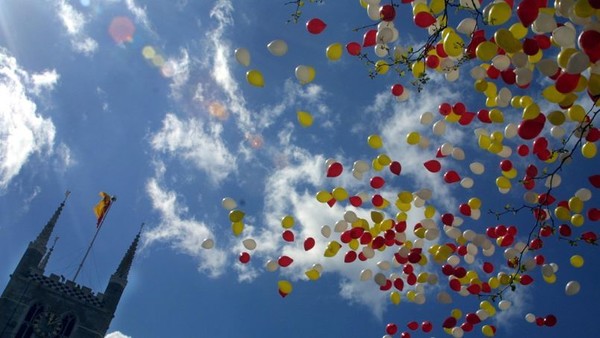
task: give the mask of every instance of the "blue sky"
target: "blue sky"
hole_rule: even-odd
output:
[[[382,337],[389,322],[416,336],[447,336],[440,325],[456,307],[465,314],[479,310],[480,299],[451,292],[439,264],[431,262],[416,269],[435,277],[412,288],[405,288],[400,305],[391,304],[389,291],[382,292],[372,278],[361,282],[361,270],[405,278],[393,255],[399,248],[389,248],[364,262],[344,263],[346,244],[334,258],[323,257],[328,242],[341,239],[335,225],[348,227],[354,215],[371,221],[371,196],[379,192],[393,204],[383,211],[386,218],[396,217],[395,196],[403,191],[414,194],[405,239],[426,251],[434,244],[455,243],[440,221],[440,214],[454,213],[456,231],[476,233],[469,257],[460,259],[461,266],[477,271],[483,281],[492,276],[480,271],[484,260],[495,264],[494,275],[501,271],[510,272],[502,249],[485,236],[485,228],[501,224],[517,226],[516,247],[525,241],[534,222],[528,210],[497,219],[486,211],[501,210],[507,204],[517,207],[530,197],[517,181],[530,163],[551,170],[558,164],[516,155],[517,146],[532,143],[510,133],[520,122],[522,109],[503,105],[504,123],[484,124],[476,119],[466,126],[446,122],[445,132],[439,132],[444,117],[437,112],[439,104],[464,102],[471,113],[485,107],[485,96],[471,89],[481,62],[474,59],[460,67],[458,79],[451,82],[435,71],[421,93],[411,86],[412,75],[401,78],[394,72],[369,78],[369,65],[345,52],[339,61],[327,60],[324,50],[332,43],[362,42],[363,31],[353,29],[374,23],[359,2],[306,4],[298,24],[286,22],[296,7],[279,2],[94,0],[68,1],[5,0],[0,5],[0,257],[0,286],[6,283],[28,242],[36,236],[69,189],[72,193],[54,234],[60,237],[47,271],[72,277],[96,228],[92,208],[101,190],[118,197],[77,282],[101,291],[143,222],[147,225],[125,294],[110,328],[110,337]],[[479,323],[469,335],[482,336],[482,324],[496,325],[498,337],[525,336],[587,336],[593,331],[600,294],[594,283],[600,274],[597,247],[583,244],[574,247],[554,236],[545,239],[541,254],[558,267],[555,284],[544,283],[540,266],[530,271],[535,283],[504,294],[513,306]],[[597,159],[583,158],[577,149],[572,162],[559,173],[563,183],[551,190],[558,201],[586,195],[583,213],[600,205],[587,176],[597,174]],[[511,190],[501,194],[494,181],[502,174],[498,164],[502,157],[478,148],[478,136],[496,131],[506,134],[504,154],[519,171]],[[395,22],[400,38],[389,46],[419,45],[427,34],[413,25],[410,5],[401,4]],[[553,82],[534,69],[534,78],[528,90],[509,85],[509,96],[531,95],[546,114],[560,107],[541,98],[541,90]],[[331,208],[315,199],[317,192],[338,187],[367,198],[359,209],[342,200]],[[371,169],[362,175],[352,171],[354,161],[370,162],[383,153],[402,164],[401,175]],[[228,196],[245,215],[242,235],[233,236],[228,211],[221,203]],[[442,172],[430,173],[423,167],[443,144],[451,153],[441,160]],[[552,313],[559,319],[556,327],[539,327],[524,320],[527,313],[542,317]],[[461,216],[457,207],[475,196],[483,201],[479,215]],[[284,242],[280,219],[288,214],[294,217],[295,242]],[[302,85],[293,74],[299,64],[315,68],[315,81]],[[429,240],[418,240],[412,229],[420,221],[441,234]],[[328,25],[318,36],[308,33],[304,22],[318,16]],[[291,266],[268,272],[267,263],[283,255],[294,258]],[[287,43],[288,52],[282,56],[271,55],[266,45],[279,38]],[[258,69],[264,77],[265,87],[251,86],[246,80],[247,70]],[[435,328],[429,333],[407,329],[407,322],[430,320]],[[339,177],[326,178],[329,161],[341,162],[345,170]],[[308,129],[297,122],[297,111],[310,112],[315,122]],[[280,279],[292,282],[294,291],[283,299],[277,292]],[[244,48],[251,54],[249,67],[236,61],[235,49]],[[541,134],[549,139],[551,149],[560,147],[562,138],[552,136],[548,123]],[[582,284],[580,293],[566,297],[565,283],[574,280]],[[408,94],[397,100],[390,92],[390,85],[401,82]],[[446,184],[441,174],[455,169],[463,182]],[[366,141],[371,134],[380,135],[385,146],[374,150]],[[387,184],[377,191],[368,184],[372,176],[383,176]],[[406,135],[416,130],[422,136],[419,145],[407,145]],[[576,253],[586,259],[583,268],[573,268],[568,261]],[[316,266],[322,270],[320,279],[310,282],[304,273]],[[423,222],[424,204],[436,207],[436,216]],[[574,234],[595,230],[598,224],[588,219]],[[316,240],[315,248],[305,252],[302,241],[309,236]],[[577,102],[588,110],[592,105],[584,90]],[[244,251],[252,255],[249,264],[240,263],[237,256]],[[451,304],[437,301],[439,293],[451,293]],[[473,162],[486,167],[481,175],[469,168]],[[556,59],[557,47],[544,52],[544,58]],[[562,127],[569,134],[577,124],[568,120]],[[244,248],[245,239],[255,240],[256,249]],[[409,301],[408,289],[425,301]],[[542,179],[533,191],[547,192]],[[216,244],[209,250],[202,246],[208,238]],[[322,233],[323,225],[333,230],[329,238]],[[454,26],[463,18],[460,14],[451,21]],[[377,59],[370,46],[363,51]]]

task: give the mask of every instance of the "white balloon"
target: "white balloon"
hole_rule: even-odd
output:
[[[432,112],[427,111],[420,115],[420,123],[424,125],[429,125],[433,122],[434,116]]]
[[[565,69],[567,73],[572,74],[579,74],[583,72],[588,68],[590,64],[590,60],[588,55],[584,53],[577,51],[570,56],[567,65],[566,69]]]
[[[201,247],[205,249],[210,249],[214,247],[214,240],[210,239],[206,239],[202,242]]]
[[[460,185],[464,188],[468,189],[472,188],[474,184],[474,180],[473,179],[469,177],[466,177],[461,180]]]
[[[585,188],[580,188],[575,194],[575,196],[579,198],[581,201],[585,202],[590,200],[592,196],[592,192],[589,189]]]
[[[392,41],[393,37],[393,32],[392,28],[387,27],[383,27],[379,29],[378,30],[376,36],[376,41],[380,44],[381,44],[385,45],[386,49],[386,55],[388,54],[389,48],[386,44]]]
[[[524,52],[520,51],[515,53],[511,56],[511,61],[513,65],[517,68],[525,67],[529,64],[528,57]]]
[[[462,338],[464,335],[464,331],[461,327],[457,326],[453,328],[452,327],[451,333],[454,338]]]
[[[242,243],[246,249],[250,250],[254,250],[255,249],[257,245],[255,240],[251,238],[250,238],[243,240]]]
[[[383,260],[385,261],[379,261],[377,264],[378,268],[385,271],[390,269],[391,267],[391,265],[389,261]]]
[[[426,201],[430,199],[433,195],[433,191],[431,189],[423,188],[421,189],[415,193],[415,195],[422,199]]]
[[[266,267],[266,270],[270,272],[273,272],[277,270],[279,266],[278,262],[275,260],[268,260],[265,267]]]
[[[315,72],[313,67],[304,65],[300,65],[295,68],[295,75],[301,84],[306,84],[311,82],[314,78]]]
[[[566,134],[566,130],[561,126],[553,126],[550,131],[551,135],[555,138],[558,139],[562,139],[565,134]]]
[[[288,50],[288,46],[286,42],[283,40],[272,40],[267,46],[268,49],[272,55],[277,56],[282,56],[286,54]]]
[[[458,32],[463,34],[467,36],[471,36],[475,29],[477,24],[476,20],[472,18],[465,18],[457,25],[456,29]]]
[[[374,276],[373,280],[374,278],[375,283],[379,285],[380,286],[382,286],[386,284],[387,280],[386,276],[382,273],[378,273]]]
[[[557,28],[552,31],[552,37],[553,41],[561,47],[564,48],[574,47],[575,45],[576,32],[574,28],[567,25],[562,26]]]
[[[363,173],[359,171],[355,170],[357,169],[352,169],[352,173],[353,177],[357,179],[358,180],[362,180],[363,178]]]
[[[236,60],[241,64],[247,67],[250,65],[250,59],[251,59],[249,51],[245,48],[237,48],[234,52]]]
[[[523,68],[519,68],[515,69],[516,79],[516,83],[521,86],[528,85],[526,84],[532,83],[531,82],[533,78],[533,72],[529,68],[521,67]]]
[[[237,203],[232,198],[226,197],[222,199],[222,205],[224,209],[228,210],[232,210],[236,208],[237,207]]]
[[[479,209],[473,209],[472,211],[471,209],[471,213],[470,217],[474,220],[478,220],[481,216],[481,210]]]
[[[379,21],[380,19],[379,6],[375,4],[368,4],[367,9],[366,8],[367,12],[369,18],[374,21]]]
[[[492,65],[496,68],[501,71],[504,71],[508,69],[511,63],[511,60],[507,55],[503,54],[499,54],[492,59]]]
[[[344,214],[344,220],[350,223],[353,223],[358,220],[358,218],[355,212],[350,210],[347,210]]]
[[[387,56],[389,52],[389,47],[384,43],[378,43],[378,44],[374,46],[374,52],[378,57],[383,58]]]
[[[335,225],[334,227],[334,231],[338,233],[342,233],[343,232],[348,228],[348,224],[347,222],[343,220],[339,220]]]
[[[534,323],[536,320],[536,316],[532,313],[527,313],[525,316],[525,320],[529,323]]]
[[[474,162],[469,165],[469,167],[473,174],[479,175],[483,174],[485,170],[485,168],[483,164],[479,162]]]
[[[559,67],[556,60],[555,59],[551,59],[547,58],[549,59],[543,59],[539,61],[536,65],[536,68],[544,75],[549,77],[554,75],[559,71]]]
[[[331,228],[327,225],[325,225],[321,227],[321,233],[325,238],[329,238],[329,237],[331,234]]]
[[[370,167],[368,163],[367,162],[362,160],[357,160],[359,161],[355,161],[353,165],[353,168],[362,173],[369,171]]]
[[[432,129],[434,134],[438,136],[443,135],[445,132],[446,128],[446,124],[444,120],[440,120],[436,122],[433,125]]]
[[[452,69],[448,71],[448,72],[444,74],[446,80],[450,82],[452,82],[456,81],[460,77],[460,73],[458,68],[456,69]]]
[[[448,304],[452,303],[452,299],[451,295],[444,291],[442,291],[437,294],[437,301],[440,303],[444,304]]]
[[[453,148],[452,144],[448,143],[443,143],[440,148],[440,151],[443,156],[447,156],[451,154],[453,149]]]
[[[360,280],[362,281],[366,281],[371,279],[372,277],[372,271],[369,269],[363,269],[360,274]]]
[[[471,77],[476,80],[485,79],[487,76],[486,70],[479,66],[475,66],[477,67],[472,68],[470,72]]]
[[[455,147],[452,151],[452,157],[457,160],[464,160],[465,158],[465,152],[460,148],[459,147]]]
[[[558,187],[561,183],[562,181],[561,176],[557,173],[556,173],[552,176],[547,177],[546,181],[545,182],[545,187],[550,188],[554,188]]]
[[[579,293],[581,287],[578,281],[570,281],[566,284],[565,289],[565,291],[566,295],[571,296],[576,294]]]

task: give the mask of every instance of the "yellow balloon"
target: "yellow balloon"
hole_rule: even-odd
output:
[[[444,50],[449,56],[454,57],[458,57],[463,53],[463,49],[465,45],[463,39],[457,34],[454,31],[450,30],[443,39],[443,42],[442,42]]]
[[[584,216],[582,214],[576,213],[571,216],[571,220],[570,221],[573,226],[578,227],[582,226],[584,224],[585,220]]]
[[[577,49],[573,48],[563,48],[559,53],[557,57],[557,62],[560,68],[566,69],[568,62],[569,58],[575,53],[577,52]]]
[[[487,337],[493,337],[495,334],[494,330],[491,325],[485,324],[487,325],[483,325],[481,330],[484,336],[485,335]]]
[[[281,220],[281,226],[286,229],[289,229],[293,227],[295,222],[294,218],[290,215],[285,215]]]
[[[313,117],[310,113],[303,111],[298,111],[297,114],[297,118],[300,124],[304,127],[310,127],[313,123]]]
[[[571,265],[577,268],[579,268],[583,266],[584,264],[584,260],[582,256],[578,255],[574,255],[570,257],[570,261]]]
[[[233,222],[241,222],[243,219],[245,215],[244,211],[238,210],[237,209],[235,210],[230,211],[229,216],[230,221]]]
[[[325,203],[332,199],[333,197],[330,192],[324,191],[319,191],[316,196],[317,201],[322,202],[320,203]]]
[[[395,305],[397,305],[399,304],[401,300],[401,296],[399,292],[395,291],[392,291],[390,294],[390,298],[391,302]]]
[[[248,70],[246,74],[246,78],[248,83],[254,86],[259,87],[263,87],[264,85],[264,80],[263,76],[261,72],[257,70]]]
[[[595,143],[591,142],[585,142],[582,147],[581,150],[583,156],[587,158],[592,158],[596,156],[597,152],[597,147]]]
[[[445,9],[446,5],[444,0],[431,0],[430,5],[430,9],[433,14],[436,15],[440,13]]]
[[[562,111],[558,110],[557,110],[550,112],[547,116],[548,121],[553,125],[558,126],[562,125],[565,121],[566,119],[565,115]]]
[[[239,236],[243,231],[244,227],[244,223],[242,222],[232,222],[232,231],[235,236]]]
[[[389,70],[389,65],[386,61],[382,60],[378,60],[375,64],[375,70],[378,74],[382,75],[387,73]]]
[[[342,45],[339,43],[334,43],[329,45],[326,49],[326,56],[329,60],[333,61],[337,61],[338,60],[342,57],[343,51]]]
[[[316,280],[320,278],[320,273],[318,270],[314,269],[310,269],[305,272],[305,274],[309,279],[310,280]]]
[[[407,191],[403,191],[399,193],[397,195],[400,202],[405,204],[409,204],[411,203],[413,199],[413,195],[411,192]],[[429,207],[433,208],[434,207],[428,206]],[[432,211],[435,212],[435,210]]]
[[[475,90],[479,92],[485,92],[486,88],[487,90],[488,82],[484,79],[478,79],[480,80],[476,80],[474,84]]]
[[[521,50],[522,46],[521,42],[517,39],[515,37],[511,31],[504,28],[502,28],[497,30],[494,34],[494,39],[497,45],[508,53],[515,53]]]
[[[534,102],[527,106],[523,109],[522,119],[525,120],[532,120],[536,118],[541,112],[539,105]]]
[[[413,76],[417,79],[424,75],[425,73],[425,64],[423,61],[419,61],[412,64],[411,68]]]
[[[556,89],[555,85],[551,85],[547,87],[542,91],[542,96],[548,101],[552,103],[558,103],[565,99],[565,94],[561,93]]]
[[[341,244],[336,241],[333,241],[329,242],[324,253],[324,256],[327,257],[334,257],[339,251],[341,247]]]
[[[498,49],[496,44],[492,42],[488,41],[484,41],[477,46],[476,51],[476,55],[480,60],[485,62],[488,61],[492,60],[493,57],[497,55]]]
[[[501,176],[496,179],[496,185],[501,189],[509,189],[511,188],[511,184],[510,180],[503,176]]]
[[[391,161],[391,159],[388,155],[384,154],[381,154],[376,157],[377,162],[382,166],[386,166],[390,165]]]
[[[586,113],[584,109],[581,105],[577,104],[570,107],[567,112],[567,116],[568,116],[570,120],[577,122],[581,122],[585,120]]]
[[[372,134],[374,135],[370,135],[367,140],[369,146],[374,149],[378,149],[382,147],[383,146],[383,142],[380,136],[376,134]]]
[[[509,30],[513,35],[516,39],[520,40],[524,38],[527,34],[528,32],[528,28],[523,25],[522,23],[518,22],[510,26]]]
[[[554,212],[556,216],[559,220],[566,221],[570,220],[571,216],[569,209],[566,208],[562,206],[557,206],[559,207],[555,208]]]
[[[333,189],[332,194],[333,198],[334,198],[338,201],[342,201],[347,199],[349,196],[347,191],[342,187],[337,187]]]
[[[584,205],[583,201],[580,198],[576,196],[569,198],[568,204],[570,211],[574,213],[581,213],[583,209]]]
[[[587,85],[588,89],[592,95],[596,95],[600,94],[600,74],[597,74],[593,73],[589,76]]]
[[[556,276],[557,275],[553,274],[549,276],[547,276],[543,275],[543,276],[544,282],[545,280],[548,284],[552,284],[556,282]]]
[[[419,143],[420,139],[420,134],[417,132],[410,132],[407,136],[406,140],[408,144],[413,145],[415,145]]]
[[[468,204],[471,209],[480,209],[481,205],[482,205],[482,201],[478,198],[477,197],[473,197],[468,200]]]
[[[291,293],[293,289],[292,285],[289,281],[285,280],[280,280],[279,282],[278,280],[278,285],[279,291],[285,294],[287,294]]]
[[[492,122],[497,123],[502,123],[504,122],[504,118],[503,113],[501,110],[497,109],[491,109],[489,112],[489,117]]]
[[[425,208],[424,213],[425,218],[426,218],[430,219],[434,217],[436,211],[435,207],[431,205],[427,205]]]

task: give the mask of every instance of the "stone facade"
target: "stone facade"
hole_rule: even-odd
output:
[[[0,338],[101,338],[105,336],[127,282],[127,278],[135,253],[140,236],[139,232],[124,256],[116,271],[111,277],[104,293],[95,293],[89,288],[54,274],[45,275],[45,266],[52,250],[48,250],[47,245],[53,230],[64,206],[63,202],[35,240],[30,242],[0,298]]]

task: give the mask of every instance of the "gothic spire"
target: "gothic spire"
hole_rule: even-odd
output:
[[[53,251],[57,241],[58,241],[59,237],[55,237],[54,242],[52,246],[45,255],[42,260],[38,266],[39,269],[43,271],[44,271],[46,266]]]
[[[45,253],[47,245],[50,239],[52,233],[64,206],[67,199],[70,194],[70,190],[65,193],[65,198],[60,205],[56,210],[51,218],[45,226],[32,244],[39,250],[44,253]]]
[[[126,280],[128,276],[129,271],[132,265],[133,261],[144,224],[142,223],[139,231],[126,253],[119,265],[114,275],[115,276]]]

